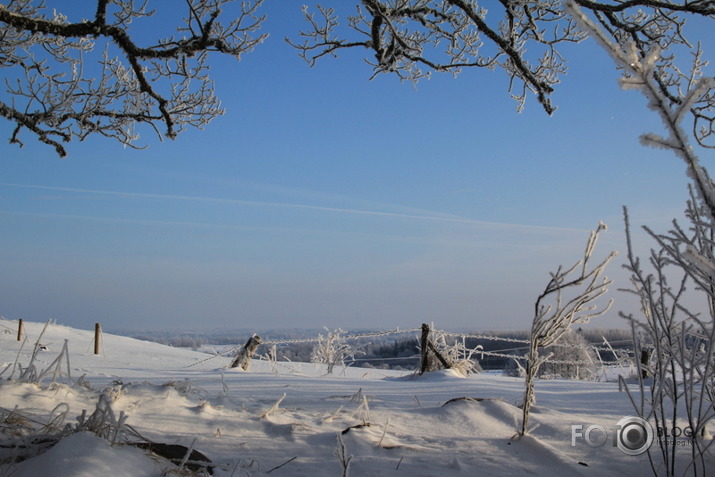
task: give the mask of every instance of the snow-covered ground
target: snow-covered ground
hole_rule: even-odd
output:
[[[230,357],[207,358],[206,354],[108,334],[103,335],[101,355],[93,355],[93,332],[50,324],[39,342],[48,348],[38,352],[35,365],[40,373],[59,356],[66,339],[68,344],[70,380],[67,376],[67,359],[62,360],[58,385],[48,377],[39,385],[5,379],[27,366],[44,323],[24,323],[28,339],[21,352],[14,320],[0,323],[0,362],[5,370],[0,387],[2,446],[0,474],[24,477],[203,475],[202,471],[192,474],[142,448],[125,444],[127,440],[180,445],[195,449],[211,460],[215,476],[341,476],[343,469],[336,452],[343,444],[351,476],[505,476],[652,475],[647,455],[629,456],[610,444],[594,448],[579,438],[572,447],[572,424],[598,424],[610,429],[620,418],[634,414],[625,394],[613,383],[545,379],[536,383],[537,404],[533,409],[530,436],[514,439],[521,417],[522,379],[486,373],[463,378],[447,370],[417,377],[408,373],[357,368],[337,369],[335,375],[325,375],[321,366],[301,363],[278,363],[275,369],[266,361],[254,360],[248,372],[227,368]],[[22,437],[32,428],[36,434],[51,434],[78,424],[78,415],[92,415],[103,392],[116,418],[123,412],[127,423],[114,444],[89,432],[72,433],[34,458]],[[29,457],[19,463],[7,464],[13,454]],[[270,408],[283,397],[277,409]]]

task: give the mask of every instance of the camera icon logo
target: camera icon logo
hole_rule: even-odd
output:
[[[623,453],[634,456],[642,454],[648,450],[652,443],[654,438],[654,432],[651,425],[643,418],[632,416],[627,416],[618,421],[616,428],[616,433],[615,437],[616,445]]]

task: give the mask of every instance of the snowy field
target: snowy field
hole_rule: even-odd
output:
[[[300,363],[278,363],[275,368],[266,361],[254,360],[248,372],[227,367],[231,359],[222,357],[206,360],[206,354],[104,333],[101,355],[93,355],[93,332],[51,324],[39,342],[47,348],[39,351],[34,364],[38,373],[48,368],[59,355],[67,339],[69,354],[59,362],[62,374],[53,385],[51,375],[38,385],[20,382],[16,379],[27,365],[44,324],[25,323],[27,340],[21,352],[16,337],[17,321],[0,321],[0,362],[5,370],[0,387],[0,404],[3,430],[0,475],[24,477],[207,475],[209,471],[180,461],[175,464],[127,441],[182,445],[200,452],[211,461],[210,470],[216,476],[345,476],[337,451],[343,445],[351,476],[506,476],[653,475],[646,455],[628,456],[614,446],[592,447],[579,438],[572,447],[571,428],[573,424],[612,426],[622,417],[634,414],[624,392],[620,393],[616,383],[542,379],[536,383],[537,404],[533,409],[530,436],[514,439],[520,420],[523,379],[485,373],[463,378],[447,370],[416,377],[409,373],[358,368],[336,369],[335,375],[325,375],[322,366]],[[78,425],[78,416],[93,414],[103,393],[116,419],[127,418],[117,434],[108,440],[87,432],[67,432]],[[31,441],[29,435],[56,437],[49,444],[38,438]],[[25,459],[8,465],[13,454]],[[68,435],[54,444],[62,430]],[[284,396],[276,409],[272,406]]]

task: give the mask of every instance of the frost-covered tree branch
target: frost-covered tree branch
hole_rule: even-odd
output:
[[[705,437],[709,425],[715,418],[714,400],[715,370],[715,187],[706,169],[700,162],[692,145],[692,139],[699,143],[712,134],[712,120],[705,129],[688,131],[681,126],[690,112],[698,121],[700,108],[712,112],[715,78],[704,77],[702,53],[697,47],[688,72],[681,72],[663,51],[671,45],[658,43],[641,43],[634,37],[611,38],[608,31],[579,7],[577,0],[566,5],[575,17],[600,43],[625,73],[622,84],[625,88],[638,90],[647,98],[649,108],[661,117],[666,132],[662,135],[647,134],[642,137],[642,144],[668,149],[683,160],[692,183],[686,212],[689,228],[682,228],[676,220],[667,234],[658,234],[644,226],[645,231],[657,245],[649,254],[650,272],[646,272],[633,247],[628,212],[624,207],[628,254],[626,269],[631,275],[631,287],[625,291],[636,296],[640,303],[639,314],[620,312],[632,327],[635,350],[651,347],[651,360],[641,366],[645,372],[639,372],[638,396],[625,387],[639,417],[654,421],[657,428],[687,427],[692,432],[687,450],[679,448],[677,439],[658,439],[656,452],[649,450],[648,455],[654,473],[669,475],[707,475],[708,456],[714,441]],[[686,459],[679,458],[684,452],[690,453]],[[712,9],[712,2],[700,6]]]
[[[638,89],[647,99],[649,108],[659,115],[666,129],[666,136],[652,133],[645,134],[640,138],[643,144],[672,151],[685,162],[688,176],[694,181],[698,193],[711,212],[715,215],[715,197],[711,180],[706,170],[700,163],[693,149],[687,132],[682,126],[685,117],[691,112],[695,120],[693,135],[700,145],[706,146],[705,142],[713,133],[713,115],[715,111],[715,77],[703,76],[703,68],[707,63],[702,58],[702,52],[699,47],[694,51],[692,64],[688,73],[684,73],[675,65],[671,56],[663,53],[676,40],[672,38],[664,46],[658,40],[648,43],[629,37],[611,38],[603,28],[599,28],[574,2],[567,2],[567,7],[585,30],[595,38],[614,59],[618,66],[624,70],[625,74],[620,83],[624,89]],[[707,124],[698,126],[698,122]]]
[[[714,400],[715,382],[715,275],[712,268],[715,245],[713,238],[714,225],[709,214],[700,214],[698,202],[692,190],[686,214],[691,226],[687,233],[675,220],[669,234],[657,234],[644,226],[645,231],[660,247],[651,251],[648,262],[652,271],[647,273],[633,249],[628,212],[624,209],[628,246],[628,262],[624,267],[631,273],[631,287],[625,291],[638,297],[640,304],[640,314],[620,313],[632,325],[635,349],[651,348],[653,359],[641,366],[645,373],[639,372],[638,397],[634,397],[627,385],[626,389],[639,416],[655,421],[656,428],[679,426],[693,430],[688,449],[680,449],[675,439],[658,441],[658,453],[649,456],[654,471],[663,468],[668,476],[686,474],[707,475],[706,453],[715,441],[702,438],[708,433],[707,428],[715,418]],[[704,296],[708,312],[693,311],[692,294]],[[675,457],[689,451],[689,457],[684,464]]]
[[[566,60],[562,52],[562,45],[582,41],[585,36],[560,0],[530,2],[507,0],[486,4],[472,0],[361,0],[352,14],[343,13],[339,3],[326,1],[304,9],[307,25],[297,39],[287,39],[312,66],[324,56],[336,56],[342,49],[368,49],[370,53],[366,60],[373,70],[373,77],[382,73],[391,73],[403,80],[416,81],[435,72],[448,72],[455,75],[466,68],[502,69],[507,75],[509,90],[521,110],[528,94],[533,94],[549,114],[556,110],[549,97],[566,71]],[[610,36],[616,39],[630,38],[640,45],[690,45],[686,37],[684,16],[715,17],[715,6],[712,2],[639,0],[612,2],[578,0],[581,9],[589,11]],[[706,101],[691,109],[705,140],[712,133],[713,117],[711,103]],[[656,79],[672,101],[679,96],[669,91],[677,86],[669,75],[665,75]]]
[[[145,123],[161,137],[173,138],[188,126],[202,127],[223,112],[208,73],[208,53],[226,54],[237,58],[253,49],[267,36],[256,34],[263,20],[256,12],[263,0],[244,1],[228,22],[222,10],[231,0],[186,0],[182,3],[185,15],[172,18],[173,11],[164,11],[163,17],[148,9],[148,0],[137,5],[133,0],[96,0],[95,9],[86,11],[89,19],[72,22],[64,15],[35,0],[12,0],[0,6],[0,67],[5,71],[5,90],[0,95],[0,116],[16,124],[9,141],[22,146],[21,133],[27,132],[54,148],[61,157],[67,155],[63,143],[97,134],[115,139],[124,145],[134,147],[139,134],[135,126]],[[147,41],[132,28],[139,24],[148,29],[163,29],[164,21],[176,24],[174,32],[151,32],[156,39]]]
[[[457,0],[400,0],[396,1],[362,0],[357,6],[356,12],[346,18],[348,28],[344,31],[340,29],[340,19],[333,8],[316,5],[317,13],[305,7],[304,11],[309,27],[300,34],[301,40],[288,40],[311,65],[324,56],[337,54],[339,50],[358,47],[371,50],[373,56],[365,60],[373,67],[373,77],[381,73],[392,73],[404,80],[417,81],[434,71],[458,74],[462,69],[472,67],[493,69],[499,67],[507,72],[510,83],[510,92],[522,107],[528,91],[534,93],[546,111],[550,113],[554,110],[549,97],[560,74],[564,72],[564,62],[554,45],[567,41],[580,41],[582,35],[559,7],[560,0],[534,2],[523,8],[516,3],[502,2],[504,18],[492,21],[493,15],[487,16],[487,10],[473,1]],[[541,56],[526,50],[527,44]]]
[[[612,299],[602,306],[595,302],[606,293],[611,282],[603,274],[607,265],[618,254],[614,250],[600,263],[592,267],[590,263],[599,234],[607,228],[602,222],[589,236],[583,259],[567,269],[561,266],[553,272],[543,292],[537,297],[531,331],[526,373],[522,426],[519,435],[523,435],[528,431],[529,410],[535,402],[534,383],[541,366],[551,355],[539,355],[540,349],[554,344],[575,325],[588,323],[591,319],[606,313],[612,304]]]
[[[124,145],[136,147],[141,124],[163,137],[173,138],[188,126],[201,127],[223,112],[208,73],[207,54],[216,53],[237,57],[251,50],[267,36],[258,32],[264,18],[257,13],[262,0],[245,0],[235,3],[230,0],[184,0],[181,9],[149,10],[149,0],[96,0],[84,19],[77,21],[52,10],[39,0],[11,0],[0,5],[0,66],[5,74],[4,92],[0,94],[0,115],[15,125],[9,140],[20,145],[26,133],[55,148],[60,155],[66,155],[63,143],[97,134],[116,139]],[[353,4],[327,1],[304,8],[306,28],[289,41],[312,66],[320,59],[350,49],[368,50],[366,60],[375,76],[385,72],[413,82],[437,72],[456,74],[470,68],[501,70],[506,74],[508,89],[521,110],[528,96],[533,94],[549,114],[556,109],[550,97],[567,70],[564,45],[581,41],[586,35],[560,0],[532,2],[505,0],[489,4],[489,10],[476,0],[361,0]],[[572,3],[585,11],[609,38],[619,44],[629,40],[645,55],[656,45],[663,52],[676,45],[702,57],[698,42],[692,40],[685,20],[689,17],[715,18],[715,5],[709,1],[631,0],[615,2],[577,0]],[[711,146],[715,124],[713,85],[703,85],[696,95],[681,104],[683,90],[690,90],[698,75],[684,76],[677,67],[674,54],[658,56],[651,80],[664,100],[692,117],[692,135],[698,143]],[[175,31],[161,32],[165,24],[177,25]]]

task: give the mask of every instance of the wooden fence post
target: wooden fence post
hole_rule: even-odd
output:
[[[23,329],[23,319],[19,319],[18,324],[17,341],[22,341]]]
[[[429,324],[423,323],[421,327],[421,334],[420,347],[421,355],[420,368],[419,375],[424,374],[424,372],[428,371],[429,363],[429,359],[428,355],[429,345],[428,347],[429,339],[430,328]]]
[[[235,368],[240,366],[243,370],[247,371],[250,365],[251,359],[259,345],[262,343],[260,336],[254,334],[246,343],[244,346],[237,354],[230,366],[231,368]]]
[[[442,365],[446,369],[450,369],[453,365],[446,360],[429,338],[430,330],[430,325],[422,323],[421,333],[422,331],[420,343],[421,359],[419,375],[421,375],[427,372],[433,371],[438,367],[437,363],[433,364],[434,359],[430,358],[429,354],[430,350],[434,356]]]
[[[641,367],[642,378],[647,378],[649,374],[647,366],[648,367],[650,359],[651,351],[650,349],[646,349],[642,348],[641,353],[640,361],[643,366]]]
[[[95,323],[95,327],[94,348],[94,354],[99,356],[100,350],[101,328],[100,323]]]

